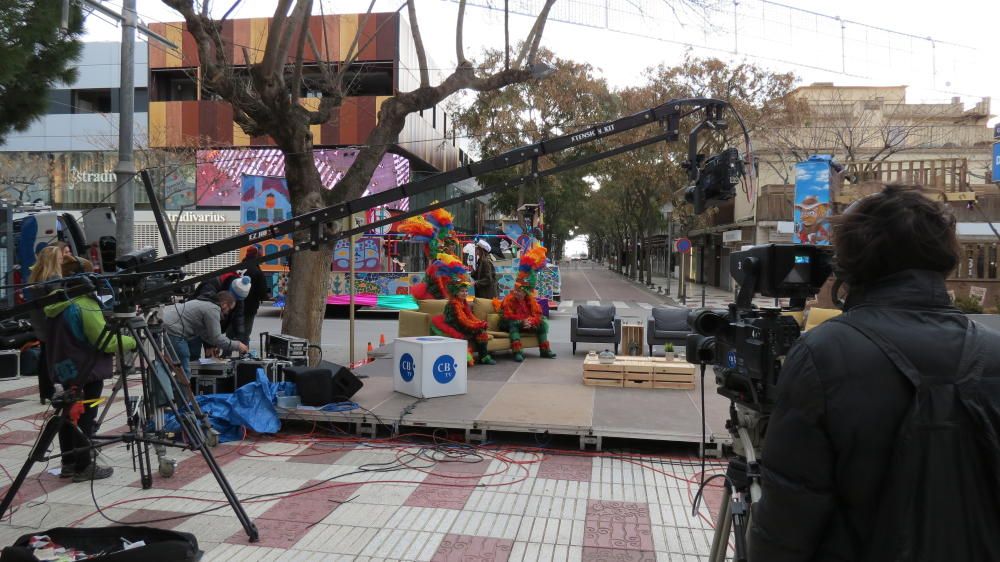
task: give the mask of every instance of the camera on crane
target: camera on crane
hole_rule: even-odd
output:
[[[734,198],[737,187],[746,173],[745,166],[738,149],[730,148],[708,159],[702,154],[697,155],[696,161],[687,161],[683,165],[689,172],[689,177],[695,182],[684,190],[684,197],[687,202],[693,205],[695,214],[702,214],[707,207],[717,206],[726,201]]]
[[[755,307],[751,301],[755,294],[767,297],[792,299],[788,310],[802,310],[806,299],[816,294],[832,272],[832,253],[828,247],[788,244],[769,244],[734,253],[731,257],[732,278],[741,286],[736,302],[729,305],[728,310],[704,308],[690,312],[688,322],[694,333],[688,335],[686,353],[689,363],[714,365],[718,392],[737,404],[763,414],[769,413],[774,404],[780,369],[785,356],[801,334],[795,318],[783,315],[780,307]]]

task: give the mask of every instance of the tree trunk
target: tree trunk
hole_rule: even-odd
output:
[[[322,324],[326,308],[326,298],[329,292],[331,259],[333,244],[328,242],[315,251],[298,252],[291,257],[288,291],[285,309],[282,316],[282,333],[304,338],[317,345],[321,342]],[[295,216],[323,207],[321,179],[313,160],[311,136],[307,132],[305,137],[294,138],[287,142],[294,146],[282,147],[285,154],[285,172]],[[301,231],[293,238],[296,244],[308,242],[309,234]]]
[[[653,268],[652,264],[653,260],[652,252],[647,248],[646,257],[646,284],[652,286],[653,284],[652,270]]]
[[[636,280],[637,276],[638,254],[639,247],[637,236],[633,236],[631,239],[631,250],[629,260],[629,279]]]

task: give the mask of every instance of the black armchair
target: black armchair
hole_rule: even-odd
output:
[[[577,314],[571,318],[571,339],[573,352],[575,355],[577,343],[608,343],[613,344],[616,356],[621,338],[621,320],[616,317],[616,310],[614,306],[597,306],[579,305],[577,309]]]
[[[690,331],[687,320],[689,309],[672,307],[656,307],[651,311],[651,315],[647,320],[646,333],[650,356],[653,356],[653,347],[657,345],[664,345],[668,343],[682,347],[686,345],[686,338]]]

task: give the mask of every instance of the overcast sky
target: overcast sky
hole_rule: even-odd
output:
[[[844,0],[834,3],[811,0],[790,0],[785,4],[760,0],[698,0],[712,2],[712,9],[700,13],[674,1],[676,15],[665,0],[557,0],[554,18],[578,22],[549,21],[543,44],[562,57],[585,60],[598,67],[614,86],[622,86],[641,82],[643,69],[657,64],[677,62],[689,44],[696,54],[734,60],[749,60],[777,71],[795,71],[805,83],[831,81],[837,84],[908,85],[910,101],[944,101],[959,95],[968,105],[987,95],[1000,104],[1000,73],[995,46],[1000,24],[1000,2],[988,0],[955,0],[945,3],[922,0]],[[454,25],[458,3],[448,0],[420,0],[417,5],[421,27],[435,66],[450,68],[454,63]],[[503,12],[469,5],[467,19],[467,51],[471,56],[485,47],[503,46]],[[179,16],[157,0],[138,0],[139,16],[146,22],[180,20]],[[318,14],[321,1],[326,13],[362,12],[368,7],[368,0],[316,0],[313,11]],[[242,0],[230,17],[271,16],[275,2],[267,0]],[[121,32],[96,17],[89,17],[87,40],[118,40]],[[511,18],[512,38],[524,37],[533,19],[515,14]],[[535,11],[541,0],[510,0],[511,11]],[[400,8],[402,0],[376,0],[376,11],[391,11]],[[227,10],[234,0],[215,1],[212,8],[219,15]],[[473,4],[503,6],[499,0],[469,0]],[[120,0],[105,2],[109,7],[120,8]],[[835,15],[846,21],[842,27]]]

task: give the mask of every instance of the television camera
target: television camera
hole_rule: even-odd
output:
[[[686,354],[690,363],[714,365],[718,393],[745,407],[763,414],[769,413],[774,404],[775,392],[782,360],[801,333],[796,319],[782,314],[780,307],[756,307],[751,303],[755,293],[767,297],[791,299],[788,310],[802,310],[806,299],[816,294],[832,272],[831,252],[817,245],[769,244],[734,253],[730,256],[732,276],[740,287],[736,302],[729,305],[728,310],[703,308],[692,311],[689,317],[689,324],[694,333],[688,335]]]
[[[731,400],[730,417],[725,426],[733,437],[734,458],[730,459],[725,476],[726,481],[723,502],[716,524],[709,561],[716,562],[724,561],[731,527],[734,532],[735,560],[746,561],[745,535],[751,503],[760,499],[758,455],[776,398],[776,388],[784,358],[799,337],[800,330],[796,319],[782,314],[781,307],[756,307],[752,301],[755,294],[767,297],[791,299],[787,310],[803,310],[806,299],[816,294],[832,272],[832,252],[827,248],[811,245],[767,244],[731,254],[731,274],[740,287],[736,300],[727,310],[704,308],[692,311],[688,320],[693,333],[687,336],[686,355],[689,362],[701,365],[703,376],[707,365],[714,367],[718,393]]]
[[[707,159],[701,154],[696,155],[694,160],[687,161],[684,165],[688,170],[694,183],[684,190],[685,201],[693,205],[695,214],[701,214],[708,206],[716,206],[727,200],[735,198],[736,189],[746,175],[746,169],[743,161],[740,157],[739,150],[735,148],[730,148],[720,153]]]
[[[192,293],[191,285],[178,284],[184,277],[184,273],[179,269],[172,269],[138,273],[127,273],[137,267],[155,262],[157,258],[155,247],[144,247],[119,256],[115,262],[119,272],[104,277],[107,286],[111,286],[116,311],[133,310],[137,307],[143,310],[170,303],[173,296],[186,296]]]

